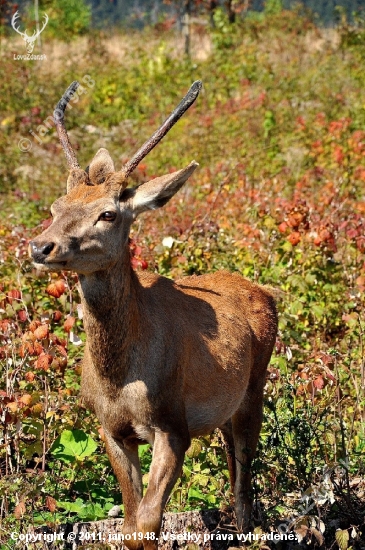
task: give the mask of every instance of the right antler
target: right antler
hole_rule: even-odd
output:
[[[59,139],[64,151],[66,158],[68,164],[70,169],[79,169],[80,166],[77,160],[76,155],[71,145],[64,122],[64,115],[67,105],[79,86],[79,82],[74,81],[68,88],[58,103],[54,111],[54,119]]]
[[[198,80],[193,83],[188,92],[176,108],[160,127],[138,150],[132,158],[124,166],[119,173],[120,173],[126,178],[130,175],[141,161],[162,139],[172,127],[181,117],[185,112],[196,100],[202,87],[202,82]]]

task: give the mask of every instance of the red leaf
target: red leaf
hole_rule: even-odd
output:
[[[18,410],[18,404],[14,401],[7,403],[7,407],[12,413],[16,413]]]
[[[33,332],[29,331],[27,331],[23,333],[22,338],[23,342],[34,342],[36,338]]]
[[[57,310],[53,312],[53,319],[56,323],[57,322],[61,319],[63,315],[61,311]]]
[[[49,370],[49,366],[54,358],[50,355],[45,353],[42,353],[38,358],[35,364],[35,367],[40,370],[48,371]]]
[[[295,246],[300,242],[301,238],[301,236],[299,232],[292,232],[288,237],[289,242],[294,246]]]
[[[27,320],[27,314],[26,310],[20,310],[18,313],[18,317],[21,323],[22,322],[26,322]]]
[[[73,316],[69,316],[64,323],[64,328],[67,333],[69,333],[74,325],[75,323],[75,319]]]
[[[9,304],[11,305],[14,299],[19,300],[21,297],[21,292],[18,290],[10,290],[7,295],[7,299]]]
[[[32,321],[29,325],[29,330],[32,332],[34,332],[39,325],[40,327],[40,321]]]
[[[288,224],[286,222],[282,222],[278,227],[278,229],[281,233],[285,233],[288,227]]]
[[[19,349],[19,353],[20,357],[24,358],[28,351],[28,346],[23,344],[24,345],[21,345]]]
[[[34,332],[34,336],[39,340],[42,340],[48,337],[49,333],[49,329],[48,325],[42,325],[37,328],[36,328]]]
[[[33,346],[33,350],[31,354],[33,355],[37,355],[39,356],[43,351],[43,346],[38,342],[34,342]]]
[[[56,345],[56,348],[62,356],[67,358],[67,352],[64,346],[60,345]]]
[[[49,496],[47,496],[46,499],[46,506],[50,512],[54,513],[57,507],[57,502],[53,497]]]
[[[66,286],[64,280],[60,279],[53,283],[51,283],[47,286],[46,291],[48,294],[56,298],[58,298],[65,292]]]
[[[59,292],[62,294],[64,293],[66,289],[66,285],[64,280],[62,279],[60,279],[56,281],[55,284]]]
[[[26,502],[22,501],[15,507],[14,511],[14,515],[16,519],[21,519],[21,517],[25,514],[26,510],[25,503]]]
[[[32,396],[29,394],[25,394],[21,396],[19,401],[23,404],[27,406],[29,406],[31,404],[32,400]]]
[[[318,376],[313,382],[313,384],[315,388],[320,390],[324,388],[325,384],[325,382],[322,376]]]

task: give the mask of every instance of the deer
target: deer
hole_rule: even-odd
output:
[[[104,430],[106,450],[121,489],[124,511],[123,531],[124,543],[129,550],[156,550],[165,506],[172,490],[180,475],[185,455],[193,439],[220,429],[227,455],[230,481],[235,502],[235,515],[239,531],[249,529],[252,509],[250,467],[255,454],[263,417],[263,393],[267,370],[277,333],[277,315],[274,297],[269,289],[243,278],[240,274],[223,271],[183,277],[174,281],[151,272],[132,270],[128,236],[132,223],[143,212],[163,207],[182,187],[198,166],[195,161],[175,172],[129,187],[127,179],[143,158],[151,151],[196,99],[202,87],[201,81],[196,81],[174,111],[118,172],[107,149],[99,149],[87,168],[80,168],[65,127],[64,112],[79,83],[73,82],[59,101],[55,113],[57,131],[68,163],[67,194],[56,200],[51,207],[53,223],[28,245],[35,266],[50,272],[77,272],[86,339],[82,367],[81,395],[85,403],[95,414]],[[147,489],[143,492],[138,446],[149,442],[153,449]]]
[[[12,17],[11,24],[14,30],[19,34],[20,34],[25,42],[26,49],[28,54],[30,54],[34,51],[35,42],[45,28],[49,20],[48,15],[44,12],[44,20],[42,28],[37,30],[34,30],[32,36],[28,36],[27,31],[24,32],[20,31],[19,27],[16,27],[16,22],[19,17],[19,13],[17,10]]]

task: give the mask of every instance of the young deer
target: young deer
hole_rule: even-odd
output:
[[[104,428],[107,452],[121,487],[125,510],[124,533],[155,533],[155,539],[131,540],[125,543],[129,549],[157,550],[164,506],[181,470],[185,454],[192,438],[221,429],[226,443],[231,485],[235,496],[235,511],[239,529],[249,528],[251,511],[250,490],[250,465],[255,453],[262,420],[263,394],[266,370],[272,352],[277,330],[277,318],[274,300],[269,291],[241,277],[224,271],[172,281],[153,273],[135,273],[131,267],[128,239],[131,224],[141,212],[163,206],[176,193],[195,170],[197,163],[191,162],[186,168],[131,188],[127,187],[127,177],[195,100],[201,88],[201,82],[196,81],[173,113],[122,169],[116,172],[111,158],[105,149],[100,149],[85,172],[79,166],[65,130],[63,112],[79,83],[73,82],[59,103],[55,115],[57,129],[70,169],[67,184],[67,194],[52,204],[53,224],[30,244],[30,251],[36,265],[51,271],[73,271],[78,273],[87,342],[83,361],[82,395]],[[153,455],[147,490],[143,497],[141,472],[138,456],[138,445],[146,442],[153,444]]]

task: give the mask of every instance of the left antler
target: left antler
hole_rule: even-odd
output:
[[[80,168],[75,152],[74,152],[68,136],[64,121],[64,115],[67,105],[79,86],[79,82],[74,81],[68,88],[58,103],[54,111],[54,119],[59,139],[64,151],[70,170]]]

